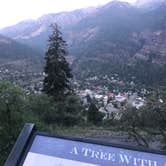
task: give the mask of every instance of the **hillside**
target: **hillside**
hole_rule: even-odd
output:
[[[25,44],[29,45],[30,47],[37,48],[38,50],[43,52],[45,50],[47,43],[48,36],[50,33],[50,26],[51,24],[56,22],[63,30],[63,31],[67,31],[70,26],[70,28],[72,27],[78,23],[78,22],[91,14],[96,12],[96,9],[94,8],[88,8],[86,9],[81,9],[70,12],[65,12],[48,14],[44,15],[43,16],[36,20],[29,20],[21,22],[13,26],[5,28],[1,30],[0,29],[0,33],[13,39]]]
[[[122,80],[130,82],[134,81],[136,83],[147,86],[158,85],[165,85],[166,81],[165,75],[166,73],[166,26],[165,22],[166,16],[166,4],[163,0],[153,3],[149,2],[147,6],[142,7],[142,1],[139,1],[136,6],[130,5],[131,4],[115,1],[111,2],[103,6],[97,8],[83,9],[70,12],[64,12],[57,14],[49,14],[42,17],[37,20],[23,22],[15,26],[3,29],[0,32],[18,41],[38,49],[42,52],[46,47],[46,42],[50,31],[49,24],[56,21],[61,27],[65,39],[69,46],[69,52],[73,61],[72,65],[73,71],[77,78],[81,80],[88,77],[96,75],[104,75],[106,74],[110,77],[116,73]],[[150,7],[153,5],[157,3],[154,7]]]
[[[0,58],[9,59],[20,59],[29,58],[35,56],[40,56],[40,54],[35,50],[34,50],[31,48],[27,46],[17,42],[7,37],[5,37],[1,35],[0,36]]]
[[[19,43],[7,37],[0,35],[0,70],[3,70],[3,68],[8,69],[14,69],[14,70],[18,69],[19,70],[23,70],[27,68],[28,65],[30,69],[31,70],[35,69],[40,66],[41,66],[41,54],[29,47],[25,45]]]

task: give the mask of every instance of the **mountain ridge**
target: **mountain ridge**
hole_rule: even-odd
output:
[[[72,24],[73,25],[79,22],[79,21],[87,16],[91,13],[91,14],[96,12],[97,9],[92,7],[90,8],[83,9],[79,9],[69,12],[63,12],[52,14],[54,13],[48,14],[46,14],[42,16],[36,20],[23,21],[13,26],[7,27],[0,30],[0,33],[6,36],[18,41],[19,42],[26,44],[28,43],[28,45],[35,48],[39,48],[41,46],[36,44],[38,39],[39,40],[44,41],[44,45],[43,43],[42,46],[43,48],[46,44],[47,39],[50,32],[49,26],[53,23],[55,22],[59,24],[59,26],[63,29]],[[29,43],[26,41],[30,40],[30,42]]]
[[[140,83],[148,85],[157,84],[166,84],[165,76],[166,56],[166,26],[165,22],[166,16],[166,6],[165,1],[160,3],[161,4],[153,8],[150,7],[145,9],[139,8],[128,3],[120,2],[111,2],[103,6],[91,10],[91,12],[86,15],[82,10],[74,11],[70,13],[74,22],[72,25],[68,24],[62,24],[61,29],[65,39],[69,46],[69,53],[73,60],[72,68],[76,77],[83,79],[89,76],[104,74],[106,74],[110,76],[116,73],[124,80],[140,82]],[[18,41],[42,50],[46,49],[46,43],[50,30],[47,25],[45,31],[43,31],[39,28],[37,32],[35,30],[36,37],[35,35],[23,40],[18,40]],[[78,13],[82,15],[76,19]],[[48,14],[45,18],[47,23],[47,21]],[[131,79],[136,77],[136,80]],[[38,24],[41,28],[41,24]],[[31,31],[31,28],[27,29]]]

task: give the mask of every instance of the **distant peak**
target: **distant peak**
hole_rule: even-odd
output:
[[[123,7],[127,7],[131,5],[127,2],[124,2],[116,0],[110,2],[103,6],[108,8],[111,7],[118,7],[122,8]]]

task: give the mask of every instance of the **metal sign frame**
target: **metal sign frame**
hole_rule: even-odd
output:
[[[53,135],[47,134],[49,133],[38,132],[36,129],[34,124],[26,124],[23,129],[18,138],[15,145],[4,166],[22,166],[29,151],[31,147],[36,136],[44,136],[53,138],[57,138],[67,140],[79,142],[88,143],[92,144],[105,146],[109,147],[120,148],[128,150],[143,152],[149,153],[162,155],[166,155],[166,151],[152,150],[146,148],[140,147],[134,147],[126,145],[122,145],[110,143],[102,142],[104,141],[99,141],[91,139],[83,138],[79,138],[67,136]],[[20,143],[23,143],[21,148],[20,149],[18,154],[18,147],[20,147]],[[24,142],[22,137],[26,136],[26,140],[24,137]],[[27,131],[27,126],[30,129],[28,130]],[[16,161],[14,162],[13,162],[13,158]],[[16,158],[14,157],[17,156]],[[11,160],[12,162],[10,162]],[[27,132],[29,133],[26,133]]]
[[[23,128],[19,136],[18,137],[16,142],[14,146],[5,163],[4,166],[15,166],[19,165],[19,164],[22,159],[23,155],[27,148],[27,146],[30,142],[30,140],[35,132],[36,130],[35,124],[27,123],[26,123]]]

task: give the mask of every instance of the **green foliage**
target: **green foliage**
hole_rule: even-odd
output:
[[[70,92],[70,80],[72,77],[71,71],[69,67],[69,65],[65,58],[65,56],[67,56],[66,46],[67,46],[66,42],[62,39],[62,35],[58,28],[58,26],[59,25],[56,24],[52,25],[53,30],[52,34],[49,38],[49,46],[45,56],[46,64],[44,71],[46,75],[44,79],[44,86],[43,91],[50,96],[53,96],[55,100],[62,100],[65,95],[69,90]]]
[[[91,99],[89,99],[91,103],[88,110],[85,115],[80,99],[75,95],[69,95],[65,97],[63,101],[55,101],[54,97],[50,97],[45,94],[35,94],[27,96],[19,87],[12,84],[8,82],[0,82],[0,145],[0,153],[4,152],[0,157],[0,165],[2,165],[13,145],[24,123],[29,122],[37,124],[38,128],[44,130],[53,132],[57,128],[63,128],[77,126],[82,126],[83,123],[84,126],[93,124],[108,127],[110,125],[118,130],[118,127],[128,133],[129,136],[136,141],[139,145],[148,147],[148,141],[150,136],[158,135],[162,138],[163,148],[166,144],[166,91],[155,91],[149,99],[145,107],[140,110],[137,110],[130,107],[123,113],[120,121],[114,119],[114,116],[110,119],[103,121],[103,115],[98,109]],[[85,122],[85,117],[87,117],[87,123]]]
[[[19,87],[15,86],[8,82],[1,82],[0,85],[0,106],[1,104],[0,111],[0,154],[4,154],[0,156],[0,163],[1,163],[9,152],[14,143],[15,139],[16,139],[21,128],[23,124],[23,117],[24,109],[23,111],[24,99],[24,95],[22,91]]]
[[[28,112],[35,115],[42,121],[45,123],[49,124],[53,122],[51,121],[54,121],[55,107],[54,99],[51,97],[49,97],[45,94],[38,94],[34,95],[28,96],[27,111]]]
[[[128,108],[128,110],[127,111],[123,113],[121,120],[121,122],[123,125],[124,130],[128,132],[129,138],[133,138],[138,144],[138,145],[148,147],[148,142],[144,136],[139,132],[139,128],[142,127],[141,124],[142,126],[141,122],[141,118],[142,118],[140,113],[139,110],[137,110],[133,108]]]
[[[166,132],[166,93],[165,91],[159,92],[161,91],[154,91],[152,95],[148,100],[146,107],[144,107],[141,111],[142,117],[142,121],[146,127],[147,126],[154,128],[157,128],[159,130],[165,130]]]
[[[122,118],[121,119],[121,123],[122,121],[123,125],[126,125],[124,126],[131,128],[129,127],[133,128],[138,127],[140,124],[140,119],[139,110],[137,110],[134,108],[128,108],[128,110],[124,112]]]
[[[149,126],[147,127],[154,130],[151,130],[147,129],[147,131],[149,134],[156,135],[161,135],[163,140],[162,140],[165,147],[166,147],[166,91],[155,91],[149,99],[147,105],[142,111],[142,121],[143,121],[145,126]]]
[[[3,164],[6,158],[14,144],[15,141],[21,129],[26,122],[35,123],[41,131],[43,128],[46,132],[50,127],[57,126],[72,126],[80,124],[84,122],[82,116],[82,112],[83,108],[82,108],[80,99],[74,95],[68,95],[63,101],[55,102],[54,98],[50,97],[45,94],[38,94],[27,96],[24,93],[20,88],[8,82],[0,82],[0,126],[0,165],[4,165]]]
[[[73,96],[68,96],[65,101],[64,104],[64,111],[66,115],[65,114],[65,118],[64,121],[65,125],[73,125],[82,124],[84,120],[83,119],[82,115],[83,107],[82,107],[80,99],[76,96],[72,95]]]
[[[82,108],[80,99],[77,97],[73,95],[70,95],[65,98],[63,102],[55,102],[53,97],[49,97],[45,94],[40,94],[36,95],[32,95],[28,97],[28,101],[27,112],[33,114],[38,117],[41,121],[45,123],[45,125],[55,125],[66,126],[70,126],[74,125],[79,124],[83,121],[82,118],[82,112],[83,108]]]
[[[101,124],[102,121],[104,116],[103,113],[99,112],[97,107],[96,106],[92,101],[87,112],[87,121],[95,125],[100,124]]]
[[[166,147],[166,99],[166,92],[164,91],[154,91],[152,95],[149,98],[146,104],[146,106],[139,110],[128,108],[128,110],[127,111],[123,113],[122,117],[121,122],[125,131],[127,131],[131,137],[135,139],[138,143],[140,145],[149,147],[148,146],[148,138],[150,135],[151,139],[157,136],[158,135],[163,138],[162,139],[162,145]]]
[[[44,127],[45,131],[47,127],[44,124],[44,120],[40,117],[42,116],[40,110],[44,112],[44,111],[49,110],[53,102],[53,100],[50,101],[50,98],[45,95],[27,96],[24,93],[21,88],[12,84],[11,83],[2,81],[1,83],[0,81],[0,106],[1,104],[0,111],[0,161],[0,165],[4,165],[3,164],[6,158],[14,144],[17,137],[20,132],[21,129],[26,122],[34,123],[39,127],[37,128],[43,129]]]
[[[66,97],[63,102],[60,102],[56,103],[55,108],[55,112],[54,116],[55,124],[57,124],[61,126],[72,126],[77,125],[83,123],[82,113],[83,107],[82,109],[81,103],[79,98],[73,95],[70,95]]]
[[[22,121],[22,117],[21,113],[23,109],[24,101],[24,95],[20,88],[13,85],[7,82],[5,82],[0,84],[0,106],[1,104],[0,111],[0,126],[5,129],[9,136],[14,137],[15,133],[15,132],[13,129],[13,127],[17,129]],[[11,125],[14,124],[15,126]]]

